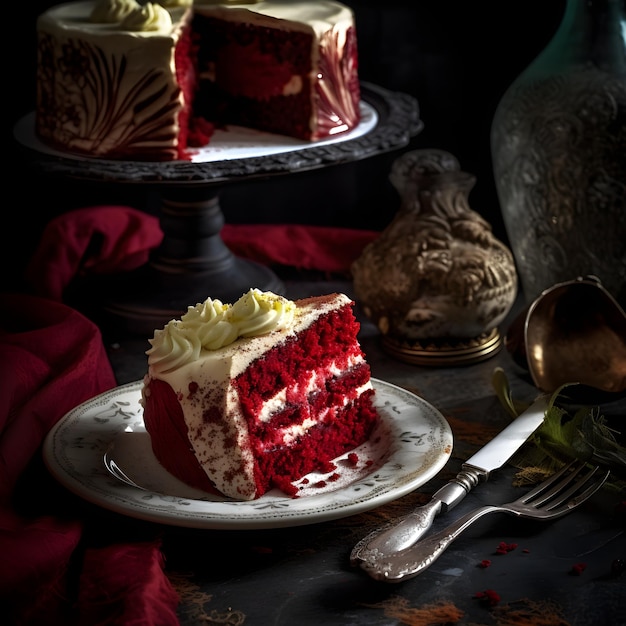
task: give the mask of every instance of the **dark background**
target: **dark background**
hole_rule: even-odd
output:
[[[458,158],[463,169],[476,175],[478,181],[470,196],[470,205],[490,222],[497,236],[506,241],[492,175],[489,144],[490,126],[497,103],[510,83],[536,56],[555,32],[564,10],[565,0],[465,1],[425,0],[410,2],[352,1],[345,2],[354,9],[359,47],[359,71],[361,79],[393,91],[405,92],[416,97],[425,129],[400,153],[413,148],[435,148],[449,151]],[[388,179],[390,164],[399,153],[390,153],[352,164],[225,187],[220,197],[226,220],[235,223],[283,222],[319,224],[382,230],[387,225],[398,208],[398,198]],[[11,279],[18,272],[16,262],[29,257],[46,222],[53,216],[72,208],[107,203],[126,204],[152,212],[158,212],[158,191],[135,185],[98,184],[37,178],[11,148],[6,167],[8,187],[4,209],[8,235],[0,261]],[[42,10],[58,2],[40,1],[12,4],[11,33],[14,38],[9,55],[13,77],[7,84],[15,87],[5,91],[4,103],[9,106],[9,132],[6,145],[13,145],[12,127],[17,120],[34,109],[36,54],[36,17]],[[10,242],[11,268],[4,260]]]

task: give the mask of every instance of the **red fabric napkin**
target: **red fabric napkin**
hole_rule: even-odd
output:
[[[123,206],[96,206],[67,212],[50,221],[45,228],[40,242],[25,272],[25,277],[35,293],[60,301],[66,288],[73,278],[93,274],[109,274],[135,269],[147,261],[150,250],[161,242],[163,235],[157,218],[132,208]]]
[[[103,626],[107,625],[166,626],[179,624],[176,615],[178,598],[164,572],[160,538],[142,527],[141,539],[133,542],[126,533],[89,532],[97,520],[79,505],[83,502],[62,489],[43,467],[41,447],[47,433],[70,409],[117,384],[97,327],[87,318],[62,303],[64,291],[75,277],[130,271],[145,263],[163,236],[157,218],[126,206],[98,206],[67,212],[48,223],[40,243],[24,274],[32,294],[0,294],[0,592],[9,612],[2,615],[17,625]],[[234,254],[268,265],[284,265],[333,273],[349,272],[350,265],[378,232],[293,225],[225,225],[220,235]]]
[[[353,261],[359,256],[365,246],[381,234],[376,231],[304,225],[283,224],[273,225],[233,225],[225,224],[221,232],[222,238],[225,243],[234,254],[269,266],[276,265],[290,266],[298,269],[317,270],[328,273],[347,274]]]
[[[163,235],[156,217],[129,207],[121,206],[95,206],[68,212],[51,221],[44,231],[41,242],[26,271],[26,278],[35,293],[60,301],[64,290],[74,277],[91,274],[106,274],[134,269],[147,262],[151,250],[159,245]],[[331,273],[348,273],[352,262],[359,256],[365,245],[379,235],[376,231],[315,226],[282,224],[234,225],[225,224],[221,232],[222,240],[235,255],[270,266],[279,265]]]
[[[82,402],[114,386],[116,381],[97,327],[81,314],[60,303],[25,294],[0,294],[0,590],[3,600],[3,618],[17,625],[57,625],[135,624],[139,625],[178,624],[175,614],[177,597],[164,573],[159,542],[154,540],[128,544],[117,542],[97,549],[84,541],[85,529],[90,523],[81,512],[68,508],[77,503],[63,500],[65,495],[43,468],[41,461],[41,446],[48,431],[64,414]],[[50,491],[60,498],[55,502]],[[77,588],[73,575],[79,576]]]

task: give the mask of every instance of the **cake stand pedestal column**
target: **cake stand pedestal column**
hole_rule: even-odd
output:
[[[100,284],[100,288],[106,287],[100,297],[102,310],[117,324],[134,333],[148,333],[185,312],[188,306],[204,301],[208,297],[228,302],[234,302],[252,287],[282,293],[285,287],[271,269],[254,262],[236,257],[223,242],[220,233],[224,223],[224,217],[220,206],[218,189],[214,187],[172,187],[161,191],[161,205],[160,224],[164,234],[163,242],[152,252],[149,262],[139,269],[114,278],[108,278]]]
[[[36,175],[40,174],[85,182],[139,185],[146,189],[158,189],[161,201],[161,222],[164,238],[146,265],[135,271],[112,277],[100,277],[76,286],[71,303],[78,307],[89,301],[90,315],[99,321],[101,313],[112,319],[117,329],[147,335],[208,297],[232,303],[251,288],[273,291],[280,294],[285,286],[270,269],[254,262],[235,257],[222,241],[220,232],[225,220],[219,202],[219,192],[227,185],[244,185],[248,180],[295,174],[361,160],[405,147],[422,129],[417,100],[410,95],[394,92],[366,83],[361,83],[362,122],[354,132],[317,143],[284,143],[284,138],[239,130],[230,129],[220,138],[214,136],[209,147],[217,150],[218,159],[200,162],[130,162],[80,157],[55,151],[44,145],[36,136],[34,112],[17,122],[14,133]]]

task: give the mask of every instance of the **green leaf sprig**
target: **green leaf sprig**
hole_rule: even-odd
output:
[[[540,472],[549,473],[561,465],[574,459],[584,460],[609,467],[618,479],[626,480],[626,448],[618,442],[615,435],[619,433],[608,426],[606,418],[600,413],[599,407],[580,406],[571,412],[558,401],[567,398],[565,390],[570,384],[559,387],[551,395],[544,421],[513,460],[520,469],[533,467]],[[514,419],[530,405],[515,400],[507,377],[503,369],[498,367],[493,372],[492,382],[495,392],[507,413]]]

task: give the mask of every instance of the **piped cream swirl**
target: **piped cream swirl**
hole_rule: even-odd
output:
[[[203,351],[217,350],[231,344],[240,337],[251,337],[264,335],[276,330],[289,329],[293,323],[296,307],[295,303],[271,292],[262,292],[257,289],[251,289],[233,305],[209,298],[203,302],[189,308],[180,320],[172,320],[161,330],[156,330],[153,339],[149,340],[151,347],[147,352],[149,365],[156,372],[168,372],[197,359]]]
[[[169,12],[165,8],[158,4],[149,2],[142,6],[140,5],[126,16],[120,25],[120,29],[131,31],[158,31],[171,29],[172,25],[172,20]]]
[[[95,5],[90,16],[90,21],[94,23],[118,23],[124,20],[132,12],[140,8],[139,3],[135,0],[100,0]]]
[[[261,0],[195,0],[197,4],[204,5],[212,5],[210,4],[216,5],[221,4],[231,5],[243,4],[241,5],[250,4],[256,4]]]
[[[159,4],[166,8],[183,7],[189,7],[193,5],[193,0],[159,0]]]
[[[243,337],[251,337],[266,334],[281,327],[289,326],[293,320],[295,312],[295,303],[270,292],[261,292],[257,290],[251,290],[237,301],[226,313],[229,322],[236,327],[238,336]]]

